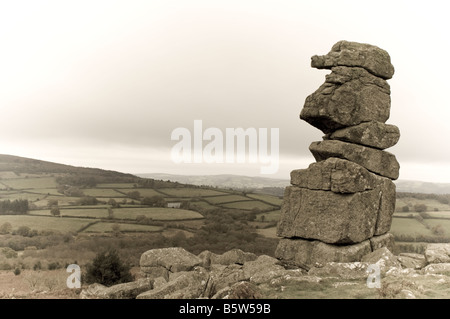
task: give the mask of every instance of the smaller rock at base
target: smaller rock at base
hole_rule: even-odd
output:
[[[450,261],[450,244],[446,243],[438,243],[436,244],[428,244],[426,248],[424,253],[427,263],[449,263]]]
[[[381,269],[385,271],[389,268],[396,267],[400,269],[401,265],[397,259],[397,257],[390,252],[386,247],[382,247],[382,248],[376,250],[364,256],[361,260],[361,262],[365,262],[370,264],[374,264],[379,265]]]

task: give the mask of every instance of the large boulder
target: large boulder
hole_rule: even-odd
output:
[[[259,299],[264,298],[258,286],[250,282],[244,281],[240,281],[228,287],[225,287],[217,292],[211,299]]]
[[[99,284],[95,284],[91,285],[85,289],[81,293],[81,298],[84,299],[134,299],[140,294],[147,291],[153,289],[153,280],[146,278],[142,278],[135,281],[126,283],[119,284],[108,287]]]
[[[214,264],[230,265],[231,264],[238,264],[242,265],[247,261],[255,260],[257,257],[254,253],[245,252],[240,249],[232,249],[220,255],[212,254],[211,255],[211,263]]]
[[[373,121],[367,122],[337,130],[325,136],[324,139],[339,140],[351,143],[359,144],[380,149],[385,149],[394,146],[398,141],[400,137],[400,132],[397,126]]]
[[[318,142],[312,142],[309,148],[316,161],[322,161],[328,158],[333,157],[343,158],[358,164],[364,167],[368,170],[379,175],[395,180],[399,177],[399,172],[400,166],[394,155],[388,152],[360,145],[344,142],[337,140],[325,140]]]
[[[156,278],[161,276],[167,279],[171,272],[189,271],[202,263],[202,259],[180,247],[170,247],[172,248],[153,249],[145,252],[141,255],[140,264],[141,272],[147,277]]]
[[[450,244],[442,243],[439,243],[435,244],[428,244],[426,248],[424,253],[427,263],[450,263]]]
[[[284,238],[280,240],[275,252],[275,257],[285,264],[292,265],[308,270],[312,267],[317,266],[321,266],[329,262],[351,262],[360,261],[362,257],[371,252],[371,248],[369,240],[357,244],[349,245],[332,245],[324,243],[320,241],[313,241],[302,239],[290,239]]]
[[[285,197],[282,206],[280,220],[278,224],[277,231],[278,236],[287,238],[300,237],[306,239],[315,239],[332,244],[349,244],[358,243],[370,238],[374,235],[380,207],[381,197],[381,192],[377,189],[350,194],[338,194],[329,191],[313,190],[291,186],[287,186],[285,193]]]
[[[427,274],[444,274],[448,275],[450,272],[450,263],[440,263],[436,264],[430,264],[426,266],[422,269],[422,273]]]
[[[397,267],[395,268],[401,268],[401,265],[396,256],[395,256],[390,252],[388,248],[384,247],[381,248],[376,250],[364,256],[361,260],[361,262],[364,262],[370,264],[375,264],[379,266],[382,272],[386,272],[389,268]]]
[[[202,297],[208,284],[209,274],[203,267],[197,267],[192,271],[182,271],[175,274],[166,284],[154,289],[142,293],[137,296],[136,299],[193,299]]]
[[[227,265],[213,264],[210,270],[210,275],[207,288],[206,288],[204,296],[209,298],[224,288],[229,287],[235,283],[241,281],[248,280],[248,278],[245,274],[242,265],[234,264]]]
[[[367,278],[368,274],[368,268],[369,264],[362,262],[329,262],[319,267],[313,267],[308,271],[308,275],[312,276],[327,277],[337,277],[345,279],[356,279]]]
[[[398,260],[401,264],[403,268],[420,269],[421,269],[427,265],[427,263],[423,254],[410,253],[400,253],[397,258]]]
[[[314,55],[311,59],[311,66],[318,69],[329,69],[336,66],[360,67],[365,69],[376,76],[386,79],[391,79],[394,73],[394,68],[391,62],[388,52],[376,46],[368,44],[342,40],[333,45],[332,49],[328,54],[321,56]]]
[[[300,118],[325,133],[331,133],[339,129],[360,124],[364,122],[375,121],[384,123],[389,119],[390,113],[390,88],[388,83],[384,80],[374,76],[365,70],[360,68],[334,67],[331,74],[327,75],[324,83],[313,93],[306,98],[303,108],[300,114]]]
[[[258,284],[266,282],[275,277],[279,276],[286,271],[284,267],[280,265],[280,263],[278,259],[265,255],[260,255],[256,260],[247,262],[244,265],[243,269],[245,277],[251,282]]]

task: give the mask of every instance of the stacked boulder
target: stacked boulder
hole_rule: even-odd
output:
[[[313,56],[311,66],[320,69],[331,69],[323,85],[306,99],[300,118],[322,131],[325,135],[323,141],[311,143],[310,150],[317,162],[312,164],[306,169],[299,169],[291,172],[291,186],[286,187],[277,234],[281,238],[275,253],[277,258],[287,263],[306,268],[329,262],[347,262],[360,261],[362,257],[381,247],[392,249],[393,237],[389,232],[395,206],[396,190],[393,181],[399,177],[399,164],[394,155],[384,150],[398,143],[400,135],[399,129],[393,125],[386,124],[390,114],[390,86],[386,80],[392,78],[394,70],[387,52],[373,45],[344,41],[340,41],[334,45],[329,53],[323,56]]]

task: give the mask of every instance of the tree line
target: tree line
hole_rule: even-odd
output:
[[[0,214],[4,215],[7,214],[25,214],[28,212],[29,208],[29,204],[28,200],[21,199],[17,199],[12,201],[8,199],[9,200],[0,201]]]

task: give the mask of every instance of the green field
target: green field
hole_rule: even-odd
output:
[[[124,189],[125,192],[130,191],[130,189],[135,188],[135,184],[131,183],[100,183],[98,184],[97,184],[96,188],[116,189]]]
[[[77,217],[98,218],[107,218],[108,216],[108,210],[105,208],[90,208],[88,209],[85,208],[81,209],[60,209],[60,216],[63,217]],[[45,209],[43,210],[36,210],[31,212],[30,214],[44,216],[51,216],[50,209]]]
[[[164,195],[157,191],[153,189],[136,189],[140,194],[141,197],[147,197],[160,196],[164,196]],[[134,190],[120,190],[126,194],[128,192],[129,192]]]
[[[395,235],[411,235],[415,236],[418,235],[422,235],[431,236],[432,235],[431,231],[418,221],[413,218],[398,218],[394,217],[392,221],[391,229],[391,233]]]
[[[242,201],[247,201],[251,199],[241,195],[222,195],[224,196],[220,196],[208,197],[204,198],[206,201],[214,205],[215,204],[220,204],[224,203]]]
[[[248,194],[247,196],[252,198],[255,199],[263,201],[273,205],[280,206],[281,206],[283,199],[278,197],[269,195],[261,194]]]
[[[102,189],[95,188],[92,188],[88,189],[82,189],[83,193],[87,196],[100,197],[126,197],[126,196],[112,189],[106,189],[100,188]]]
[[[176,220],[201,219],[203,219],[203,216],[197,212],[189,210],[180,209],[172,208],[157,208],[148,207],[144,208],[124,208],[114,209],[113,212],[114,219],[135,220],[137,216],[143,215],[148,218],[155,220],[165,221]]]
[[[265,213],[262,213],[257,215],[258,220],[261,220],[261,216],[264,216],[264,221],[268,222],[272,222],[273,221],[278,222],[280,218],[280,210],[277,210],[269,212]]]
[[[30,178],[10,179],[2,181],[3,183],[11,188],[16,189],[21,189],[52,188],[56,188],[57,184],[54,177],[43,177],[41,178]]]
[[[159,189],[159,191],[164,194],[165,194],[170,197],[199,197],[212,196],[228,194],[229,193],[209,189],[197,188],[163,188]]]
[[[225,204],[221,205],[223,207],[237,209],[247,210],[251,210],[256,208],[262,210],[270,210],[274,208],[274,206],[258,201],[254,200],[256,201],[246,201],[230,203]]]
[[[14,230],[22,226],[26,226],[33,230],[41,231],[46,230],[58,231],[63,233],[70,232],[77,232],[78,230],[92,222],[92,219],[74,218],[69,218],[47,217],[41,216],[19,215],[0,215],[0,225],[6,222],[9,222]]]
[[[161,231],[162,227],[157,226],[145,225],[134,224],[118,223],[104,222],[100,222],[92,225],[83,230],[84,233],[103,233],[112,232],[114,225],[119,225],[119,231],[124,232],[152,232]]]

